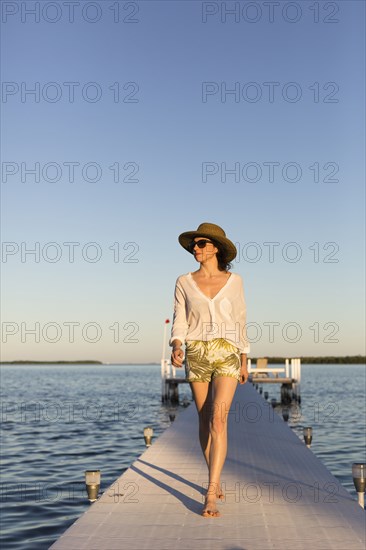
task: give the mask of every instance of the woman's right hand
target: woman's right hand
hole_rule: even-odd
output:
[[[180,348],[176,348],[172,350],[171,358],[171,362],[174,367],[176,367],[181,368],[183,363],[184,354],[182,349]]]

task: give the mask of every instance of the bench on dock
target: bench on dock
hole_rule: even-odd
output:
[[[287,369],[283,367],[279,368],[273,367],[268,368],[268,358],[258,358],[256,362],[256,366],[250,368],[250,373],[253,378],[259,378],[257,377],[264,378],[269,377],[269,375],[274,375],[275,378],[278,378],[278,373],[286,373]]]

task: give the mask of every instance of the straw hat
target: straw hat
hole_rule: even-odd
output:
[[[237,254],[237,250],[235,246],[227,237],[223,229],[217,225],[205,222],[199,225],[196,231],[191,231],[185,232],[179,235],[178,240],[182,247],[192,253],[189,249],[189,245],[195,237],[206,237],[219,245],[225,256],[226,261],[229,262],[235,258]]]

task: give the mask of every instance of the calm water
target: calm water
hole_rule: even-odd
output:
[[[13,365],[1,367],[2,393],[2,467],[1,490],[2,524],[2,549],[46,550],[88,507],[84,485],[84,470],[93,468],[102,470],[101,491],[105,490],[144,451],[143,428],[151,424],[157,437],[169,424],[169,408],[161,404],[160,365],[129,366],[99,366],[81,365],[55,366]],[[356,498],[351,473],[352,462],[365,462],[365,365],[302,365],[301,406],[292,409],[289,423],[294,431],[301,435],[303,426],[312,425],[314,434],[312,450],[351,494]],[[279,397],[279,386],[266,386],[270,397]],[[180,398],[186,396],[191,399],[189,386],[180,386]],[[175,409],[177,414],[184,409],[179,404]]]

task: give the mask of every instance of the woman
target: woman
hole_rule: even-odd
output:
[[[217,498],[224,499],[220,485],[220,476],[225,461],[227,449],[227,417],[238,382],[243,385],[248,378],[246,353],[251,351],[245,337],[246,311],[242,279],[237,273],[229,273],[231,259],[235,258],[237,252],[233,243],[227,239],[223,228],[211,223],[201,223],[197,230],[183,233],[179,236],[179,243],[192,254],[200,265],[199,270],[178,277],[175,287],[174,313],[171,336],[169,343],[172,347],[171,362],[176,367],[182,367],[184,355],[181,345],[185,342],[186,350],[186,379],[189,381],[199,416],[199,436],[201,447],[209,470],[209,482],[202,515],[206,517],[216,517],[220,515],[216,503]]]

